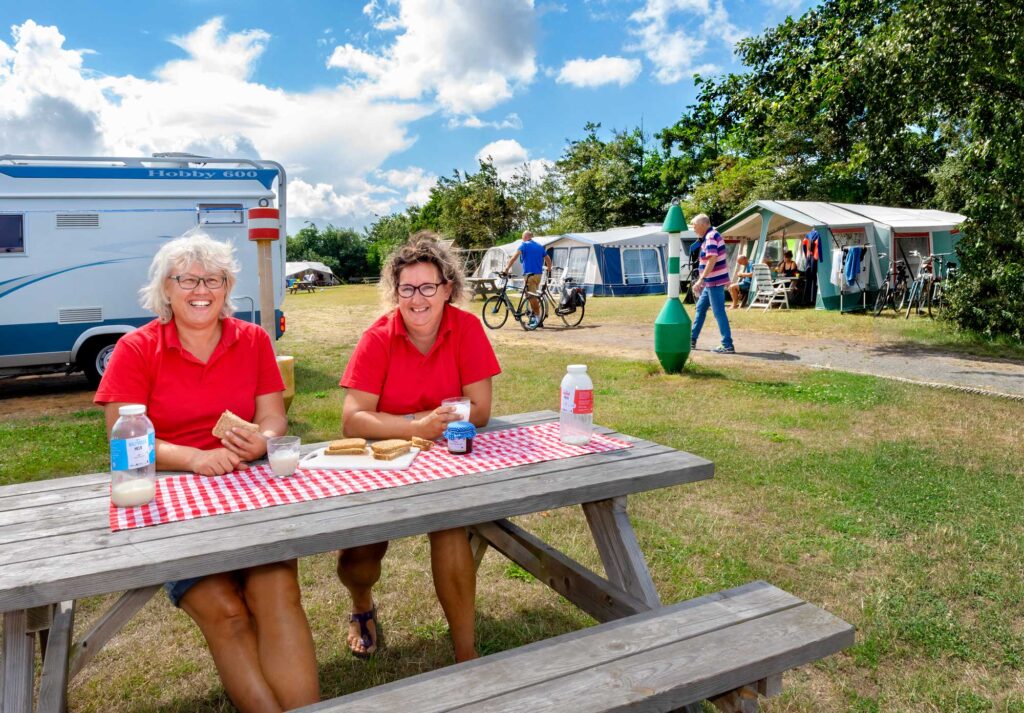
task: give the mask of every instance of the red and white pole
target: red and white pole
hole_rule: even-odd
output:
[[[248,239],[257,242],[260,314],[260,324],[270,337],[272,344],[276,344],[276,332],[274,294],[274,282],[272,252],[272,243],[280,239],[280,212],[277,208],[265,207],[255,207],[248,210]]]

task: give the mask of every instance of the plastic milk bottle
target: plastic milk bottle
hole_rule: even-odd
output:
[[[119,416],[112,429],[110,443],[111,465],[111,502],[118,507],[133,507],[149,503],[155,497],[155,433],[153,425],[146,415],[146,406],[139,404],[128,404],[120,407]]]
[[[593,429],[593,384],[588,374],[586,365],[569,365],[561,383],[560,428],[560,438],[565,443],[575,445],[586,445],[591,438]]]

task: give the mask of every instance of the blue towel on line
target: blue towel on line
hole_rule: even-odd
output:
[[[860,274],[862,254],[862,248],[858,246],[853,246],[848,248],[844,272],[847,284],[851,286],[856,285]]]

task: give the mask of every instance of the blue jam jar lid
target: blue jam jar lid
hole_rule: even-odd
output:
[[[456,421],[448,424],[447,428],[443,434],[444,438],[449,440],[456,439],[462,439],[471,438],[476,436],[476,429],[474,425],[467,421]]]

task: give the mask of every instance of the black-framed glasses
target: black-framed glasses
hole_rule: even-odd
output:
[[[400,297],[407,298],[413,297],[417,291],[424,297],[432,297],[436,294],[439,287],[446,282],[438,283],[423,283],[419,285],[401,284],[397,285],[397,292]]]
[[[190,291],[196,289],[201,282],[208,290],[217,290],[223,288],[226,284],[227,278],[222,275],[199,277],[191,275],[174,275],[167,278],[176,281],[180,288]]]

